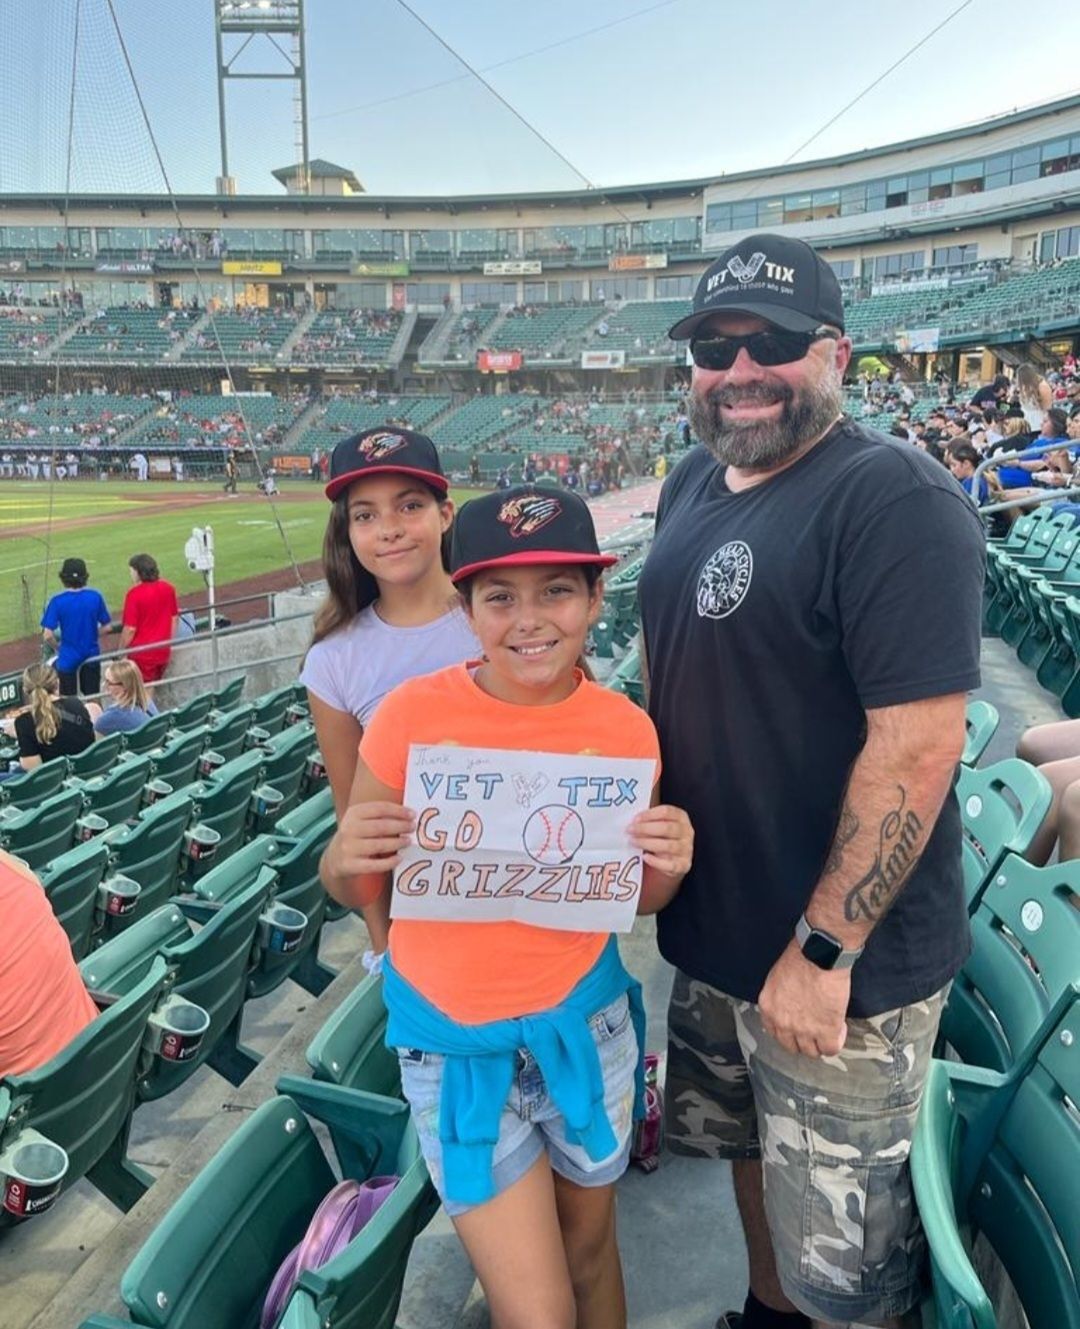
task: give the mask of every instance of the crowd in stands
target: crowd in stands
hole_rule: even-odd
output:
[[[179,229],[171,235],[159,237],[155,250],[159,256],[176,258],[217,259],[225,257],[228,252],[228,243],[219,231],[189,233]],[[144,257],[151,257],[147,251]]]
[[[861,384],[872,423],[907,441],[946,465],[970,495],[979,465],[995,455],[1020,453],[1018,457],[988,469],[979,476],[977,498],[980,505],[1039,496],[1039,491],[1070,487],[1080,482],[1080,367],[1071,352],[1059,367],[1043,376],[1033,365],[1020,365],[1014,380],[1000,373],[963,401],[955,384],[943,378],[937,386],[942,398],[917,419],[907,386],[884,375],[867,376]],[[988,524],[993,535],[1002,535],[1021,508],[991,514]]]
[[[293,360],[316,364],[322,358],[338,363],[362,363],[366,360],[376,362],[385,355],[401,327],[403,315],[400,311],[358,308],[351,310],[320,312],[311,328],[297,341],[293,351]]]

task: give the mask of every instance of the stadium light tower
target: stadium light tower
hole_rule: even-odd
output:
[[[288,80],[295,82],[294,113],[301,177],[297,184],[297,192],[310,192],[309,152],[304,31],[304,0],[213,0],[215,17],[221,161],[221,174],[217,183],[218,193],[235,194],[235,182],[229,172],[226,118],[226,82],[231,79]],[[233,68],[236,61],[254,41],[262,53],[275,68],[238,71]],[[290,38],[289,50],[282,43],[281,38]],[[288,64],[288,71],[281,68],[281,58]],[[231,49],[226,56],[227,43]]]

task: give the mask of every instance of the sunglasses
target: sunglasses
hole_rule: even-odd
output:
[[[731,369],[741,349],[745,348],[750,356],[758,366],[769,367],[795,362],[805,357],[814,342],[825,339],[838,340],[840,334],[830,329],[820,328],[809,332],[799,332],[783,330],[760,331],[744,336],[722,336],[698,340],[691,343],[691,356],[696,367],[716,371]]]

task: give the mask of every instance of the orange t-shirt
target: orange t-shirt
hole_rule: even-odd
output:
[[[475,683],[468,664],[459,664],[401,684],[384,699],[364,733],[359,754],[377,780],[396,790],[404,790],[409,744],[451,744],[474,747],[654,759],[659,778],[659,743],[651,719],[627,698],[581,678],[575,692],[563,702],[544,706],[518,706],[492,698]],[[397,919],[390,929],[390,954],[395,968],[436,1007],[458,1023],[471,1024],[516,1017],[546,1009],[561,1001],[597,961],[609,934],[558,930],[514,922],[452,923]]]
[[[53,913],[44,891],[35,879],[0,858],[0,912],[7,944],[0,949],[0,1077],[41,1067],[77,1036],[98,1014],[75,963],[67,937]]]

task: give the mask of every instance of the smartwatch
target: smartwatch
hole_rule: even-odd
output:
[[[863,948],[845,950],[841,941],[829,933],[812,927],[803,913],[799,918],[795,928],[795,938],[805,959],[822,970],[841,970],[850,969],[863,953]]]

